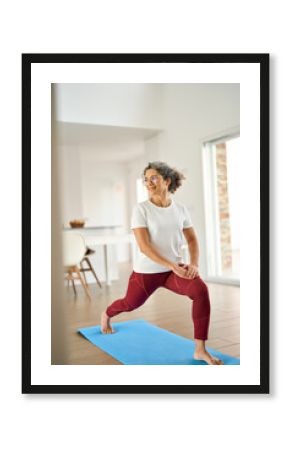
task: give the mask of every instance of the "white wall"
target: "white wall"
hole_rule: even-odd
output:
[[[141,157],[137,158],[132,161],[128,162],[127,166],[129,175],[129,198],[128,202],[129,208],[129,224],[130,222],[130,217],[133,207],[137,202],[136,180],[142,176],[144,168],[145,168],[149,161],[154,161],[159,159],[159,149],[160,141],[159,134],[149,139],[143,141],[143,154]]]
[[[83,218],[83,202],[80,159],[79,149],[76,147],[71,147],[63,146],[58,148],[60,156],[59,160],[60,164],[60,172],[61,184],[60,189],[61,199],[62,219],[63,223],[66,223],[73,219]]]
[[[116,163],[107,163],[95,162],[89,159],[84,159],[80,151],[81,167],[82,201],[84,216],[89,218],[90,222],[95,225],[101,226],[116,225],[127,226],[126,201],[125,187],[126,177],[126,168],[124,164]]]
[[[120,163],[104,163],[83,157],[82,153],[80,150],[82,193],[82,200],[84,217],[88,218],[87,224],[99,226],[120,226],[120,228],[110,231],[110,233],[123,234],[127,233],[128,227],[128,208],[126,191],[127,179],[127,169],[125,165]],[[129,248],[129,244],[119,244],[115,246],[116,248],[116,257],[119,262],[128,261],[130,255]]]

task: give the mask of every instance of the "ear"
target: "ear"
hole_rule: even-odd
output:
[[[167,178],[166,180],[168,188],[170,186],[171,182],[171,178]]]

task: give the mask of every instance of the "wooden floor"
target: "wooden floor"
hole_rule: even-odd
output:
[[[128,280],[131,272],[129,264],[123,263],[119,265],[120,280],[113,282],[109,287],[102,283],[102,289],[95,284],[89,284],[93,299],[91,300],[85,296],[81,286],[77,286],[77,295],[75,296],[72,287],[65,288],[65,313],[68,331],[66,340],[67,358],[65,364],[82,365],[117,365],[122,364],[93,345],[78,333],[76,329],[100,324],[100,314],[111,302],[125,296]],[[209,339],[205,345],[235,357],[240,357],[240,316],[239,297],[240,291],[239,287],[207,283],[211,300],[211,318],[209,334]],[[185,296],[180,296],[165,289],[160,288],[150,297],[144,305],[137,310],[119,315],[113,318],[111,323],[142,318],[155,325],[189,339],[193,339],[193,325],[191,317],[191,300]]]

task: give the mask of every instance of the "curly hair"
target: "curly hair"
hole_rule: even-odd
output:
[[[184,180],[185,176],[180,172],[174,168],[171,167],[165,163],[160,161],[156,161],[154,162],[149,162],[147,166],[143,171],[143,175],[145,175],[146,171],[150,169],[153,169],[157,171],[163,178],[165,180],[169,178],[171,181],[168,189],[170,193],[174,193],[182,184],[182,180]]]

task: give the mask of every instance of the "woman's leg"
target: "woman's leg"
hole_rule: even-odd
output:
[[[213,357],[208,353],[205,347],[205,342],[208,338],[209,325],[210,321],[210,300],[207,286],[199,276],[192,279],[181,278],[172,272],[166,280],[163,286],[166,288],[181,295],[187,295],[192,301],[192,318],[194,325],[194,337],[196,345],[194,356],[195,359],[205,360],[209,364],[223,364],[220,360]]]
[[[123,312],[131,311],[140,307],[158,287],[162,286],[169,272],[162,273],[144,274],[133,272],[130,276],[126,294],[124,298],[115,301],[103,312],[101,322],[102,331],[105,333],[112,333],[113,331],[110,324],[110,319],[115,316]]]

